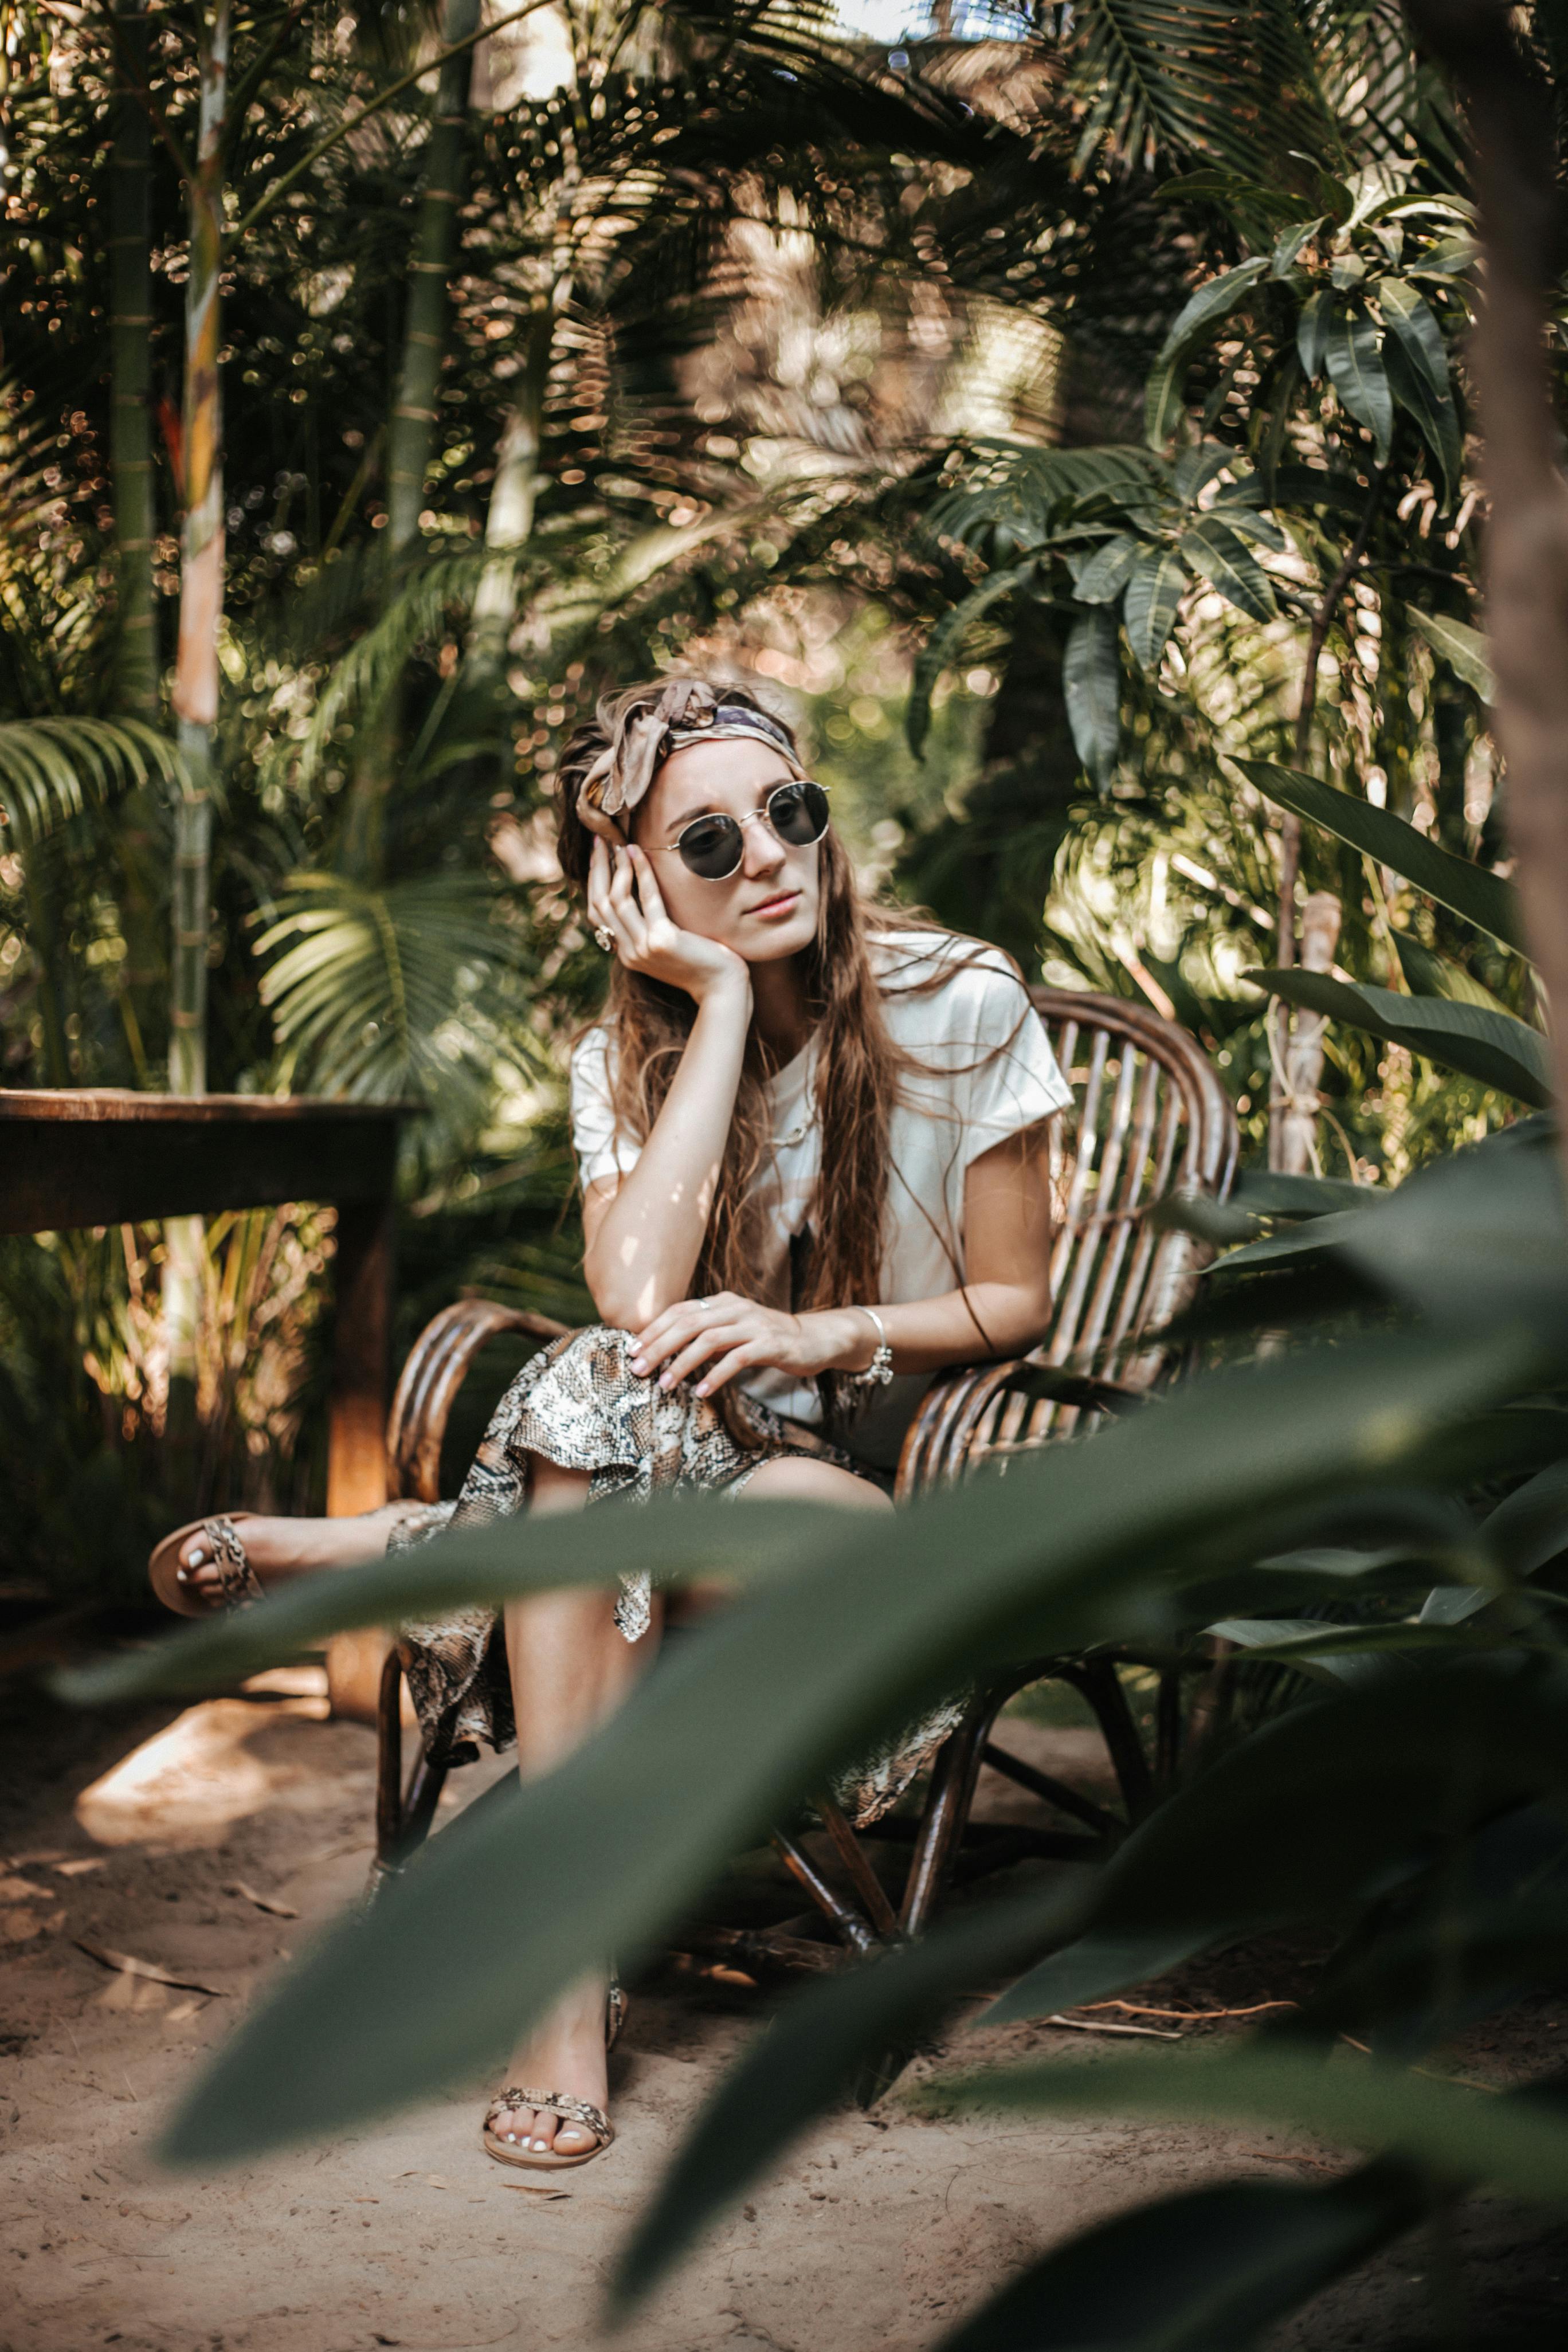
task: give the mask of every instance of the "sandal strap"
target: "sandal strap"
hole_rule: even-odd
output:
[[[242,1541],[231,1519],[222,1515],[204,1519],[201,1529],[212,1544],[219,1581],[222,1604],[226,1608],[236,1609],[253,1605],[265,1598],[263,1589],[250,1564]]]
[[[551,2113],[564,2121],[578,2124],[591,2130],[603,2147],[608,2145],[615,2134],[605,2113],[590,2102],[569,2095],[517,2086],[507,2086],[491,2100],[486,2115],[487,2126],[493,2116],[526,2108]]]

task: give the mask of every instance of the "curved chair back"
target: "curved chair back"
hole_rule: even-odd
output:
[[[451,1405],[478,1354],[489,1340],[508,1331],[524,1331],[544,1341],[564,1336],[571,1328],[543,1316],[469,1296],[439,1311],[422,1330],[403,1368],[387,1422],[388,1498],[411,1498],[431,1503],[441,1500],[439,1480],[441,1451]]]
[[[1051,1262],[1055,1312],[1050,1334],[1026,1362],[1065,1369],[1139,1393],[1152,1387],[1164,1367],[1166,1350],[1147,1339],[1190,1299],[1208,1252],[1193,1235],[1152,1227],[1145,1213],[1155,1201],[1179,1188],[1224,1199],[1234,1176],[1238,1140],[1233,1108],[1200,1046],[1184,1030],[1142,1007],[1109,995],[1041,987],[1030,992],[1076,1100],[1058,1134],[1059,1221]],[[898,1480],[900,1495],[956,1478],[978,1461],[1035,1449],[1071,1432],[1087,1407],[1060,1398],[1028,1398],[1007,1387],[1017,1366],[988,1364],[957,1371],[930,1391],[906,1441]]]

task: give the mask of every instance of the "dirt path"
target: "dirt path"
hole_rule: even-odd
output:
[[[162,2112],[293,1948],[359,1891],[368,1858],[374,1743],[365,1730],[329,1722],[306,1669],[251,1695],[104,1723],[29,1701],[5,1734],[0,1913],[6,1993],[0,2039],[0,2129],[7,2159],[0,2352],[66,2352],[115,2343],[135,2352],[336,2352],[397,2344],[416,2352],[592,2343],[608,2261],[683,2126],[760,2012],[760,2001],[668,1978],[638,1999],[612,2082],[620,2137],[607,2158],[531,2194],[480,2153],[478,2084],[325,2147],[208,2179],[163,2174],[150,2156]],[[1247,2126],[1226,2135],[1121,2125],[919,2122],[889,2107],[876,2120],[847,2111],[830,2119],[715,2235],[620,2341],[628,2352],[699,2352],[735,2345],[807,2352],[919,2352],[1044,2247],[1136,2198],[1226,2174],[1321,2179],[1343,2159]],[[1536,2218],[1495,2206],[1474,2208],[1458,2234],[1493,2342],[1562,2340],[1563,2242]],[[1406,2247],[1288,2330],[1292,2346],[1410,2344],[1429,2334],[1433,2263]],[[1007,2039],[1083,2064],[1106,2044],[1030,2027]],[[124,1974],[83,1948],[154,1963],[188,1986]],[[476,1794],[489,1770],[457,1776],[462,1801]],[[1552,2032],[1550,2007],[1529,2028]]]

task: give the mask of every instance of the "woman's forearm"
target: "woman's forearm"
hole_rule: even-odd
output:
[[[893,1368],[899,1374],[934,1371],[951,1364],[1021,1354],[1038,1343],[1050,1325],[1051,1301],[1048,1286],[1043,1279],[1020,1284],[982,1280],[927,1300],[887,1305],[872,1301],[892,1352]],[[877,1328],[866,1312],[856,1307],[826,1310],[802,1318],[804,1323],[823,1323],[822,1343],[830,1352],[822,1369],[860,1370],[868,1364],[878,1344]]]
[[[751,1016],[751,996],[742,967],[741,983],[710,989],[699,1004],[692,1032],[661,1109],[635,1167],[603,1208],[585,1207],[584,1276],[601,1317],[615,1328],[637,1330],[674,1302],[687,1297],[700,1258],[739,1089]]]

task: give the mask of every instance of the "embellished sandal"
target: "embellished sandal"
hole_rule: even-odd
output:
[[[612,2144],[616,2132],[604,2111],[589,2102],[570,2095],[509,2084],[494,2096],[487,2109],[481,2133],[482,2147],[496,2161],[523,2168],[552,2169],[573,2168],[592,2160]],[[526,2109],[550,2114],[593,2132],[596,2145],[574,2153],[557,2153],[554,2148],[535,2152],[523,2142],[503,2138],[497,2127],[501,2117]],[[627,2004],[622,1987],[613,1978],[607,1990],[605,2023],[606,2051],[613,2049],[624,2024]]]
[[[195,1535],[206,1538],[220,1582],[216,1605],[222,1610],[250,1606],[264,1598],[263,1589],[247,1556],[237,1525],[257,1516],[253,1513],[242,1511],[194,1520],[170,1534],[154,1549],[149,1562],[149,1576],[155,1593],[164,1605],[182,1613],[191,1613],[185,1604],[192,1596],[178,1561],[185,1545]]]

